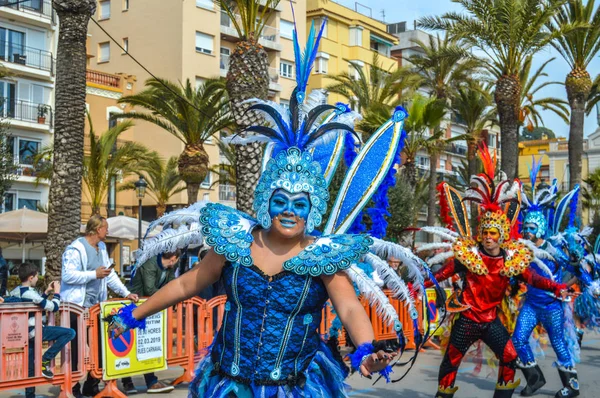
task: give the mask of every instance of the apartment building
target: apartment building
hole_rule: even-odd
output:
[[[211,77],[225,76],[229,66],[229,57],[239,39],[232,22],[212,0],[188,0],[174,1],[152,0],[103,0],[98,2],[98,11],[94,17],[126,50],[155,75],[176,82],[189,80],[198,84]],[[285,104],[295,86],[294,73],[294,58],[292,38],[293,20],[291,8],[284,1],[273,11],[259,40],[269,56],[271,82],[269,88],[269,98]],[[89,68],[99,72],[111,74],[125,73],[137,76],[134,93],[144,89],[144,83],[150,76],[100,30],[94,23],[89,23],[89,52],[91,56]],[[162,129],[138,120],[130,138],[158,151],[164,158],[181,154],[184,144]],[[235,191],[233,186],[222,184],[213,184],[218,176],[210,173],[201,186],[199,198],[227,204],[235,204]],[[213,166],[225,161],[214,141],[209,141],[205,147]],[[188,204],[186,191],[172,198],[172,204],[176,206]],[[296,16],[305,15],[305,1],[294,1]],[[306,37],[305,18],[298,18],[299,37]],[[144,202],[144,209],[155,206],[148,197]]]
[[[10,74],[0,80],[0,117],[10,124],[10,143],[15,162],[18,166],[16,179],[4,199],[0,201],[0,212],[14,210],[24,207],[35,210],[47,206],[49,187],[49,180],[36,184],[36,170],[33,164],[33,158],[40,149],[51,143],[53,132],[53,116],[55,72],[55,51],[57,43],[57,30],[56,17],[50,0],[33,0],[18,2],[10,0],[0,0],[0,62]]]
[[[308,89],[324,89],[334,82],[327,75],[335,75],[345,72],[358,76],[357,68],[364,68],[373,63],[373,56],[377,54],[380,65],[386,70],[394,70],[397,66],[397,62],[392,56],[391,51],[398,39],[386,31],[386,24],[375,19],[370,16],[328,0],[307,0],[306,18],[308,27],[312,22],[319,27],[326,17],[326,23],[313,71],[308,83]],[[334,104],[339,101],[348,102],[346,98],[331,93],[328,97],[328,103]]]

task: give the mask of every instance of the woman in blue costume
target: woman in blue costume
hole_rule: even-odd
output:
[[[138,262],[157,253],[203,241],[212,248],[198,266],[166,286],[137,308],[133,305],[127,306],[111,319],[110,329],[116,336],[129,328],[142,327],[146,317],[195,295],[209,285],[221,279],[226,286],[227,298],[223,322],[208,355],[199,364],[196,377],[190,387],[190,397],[346,397],[345,379],[347,372],[320,338],[318,330],[324,305],[329,298],[357,349],[351,356],[352,368],[368,378],[372,372],[379,371],[388,378],[392,355],[379,349],[369,319],[356,295],[355,288],[375,306],[381,316],[394,326],[402,343],[403,335],[398,317],[386,297],[358,263],[368,263],[401,300],[406,300],[416,321],[417,314],[406,285],[377,254],[396,253],[412,269],[413,283],[418,286],[424,283],[418,259],[404,248],[364,235],[344,234],[389,173],[401,149],[403,120],[407,115],[403,109],[397,109],[392,119],[383,125],[355,155],[321,236],[314,230],[322,224],[329,197],[327,188],[349,134],[354,134],[349,124],[356,115],[345,106],[322,105],[319,93],[305,95],[307,81],[323,28],[317,33],[312,25],[306,51],[301,55],[295,38],[298,86],[291,97],[289,110],[265,101],[257,101],[249,110],[263,112],[270,126],[253,126],[246,129],[251,135],[230,141],[237,144],[255,141],[267,142],[263,171],[255,192],[254,207],[256,218],[220,204],[200,203],[165,216],[151,225],[180,226],[166,229],[155,238],[146,242]]]
[[[579,386],[575,365],[579,360],[579,348],[576,342],[572,314],[566,318],[564,305],[561,299],[550,293],[528,284],[526,296],[520,311],[512,339],[519,358],[517,365],[523,372],[527,385],[521,392],[521,396],[531,396],[547,382],[535,358],[529,340],[534,328],[540,323],[544,326],[557,357],[556,365],[563,385],[562,389],[556,393],[555,397],[574,397],[579,395]],[[541,161],[536,163],[534,159],[530,174],[532,189],[531,200],[523,191],[522,196],[524,205],[523,236],[537,246],[536,256],[542,261],[532,263],[532,268],[539,274],[560,282],[563,278],[563,269],[570,269],[569,256],[546,240],[547,235],[554,235],[560,227],[563,217],[570,207],[568,203],[576,203],[577,189],[568,193],[559,203],[554,212],[554,205],[557,190],[556,183],[552,186],[536,192],[535,184]],[[571,329],[565,326],[572,325]]]

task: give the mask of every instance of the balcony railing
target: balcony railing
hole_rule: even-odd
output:
[[[226,184],[220,184],[219,187],[219,200],[222,201],[235,201],[236,199],[236,193],[235,186]]]
[[[54,60],[51,52],[4,41],[0,41],[0,60],[16,64],[18,64],[54,73]]]
[[[31,122],[45,125],[52,126],[53,122],[53,113],[52,109],[49,105],[34,103],[26,101],[18,100],[2,97],[0,97],[0,115],[5,118]]]
[[[53,14],[52,1],[48,0],[28,0],[24,1],[14,0],[0,0],[0,7],[8,7],[25,12],[39,15],[46,18],[53,19]]]
[[[106,86],[117,88],[121,88],[121,76],[101,72],[87,69],[86,72],[86,78],[87,82],[93,83]]]
[[[446,147],[446,151],[449,152],[460,155],[465,156],[467,155],[468,150],[466,146],[454,144],[451,144]]]
[[[261,39],[275,43],[279,43],[279,29],[271,26],[265,25],[261,33],[260,38]],[[221,12],[220,25],[226,27],[231,28],[235,28],[235,26],[232,22],[229,16],[225,12]],[[236,18],[241,25],[241,17],[238,15],[236,15]]]

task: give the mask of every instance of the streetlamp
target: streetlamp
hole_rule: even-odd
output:
[[[142,245],[141,246],[142,232],[142,201],[145,195],[147,184],[144,178],[140,174],[139,180],[135,182],[134,187],[135,185],[136,195],[139,201],[138,212],[138,249],[141,249]]]

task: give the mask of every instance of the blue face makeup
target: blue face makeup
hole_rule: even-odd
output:
[[[533,238],[537,239],[538,227],[536,224],[530,223],[526,223],[523,227],[523,234],[530,234],[531,236],[530,240],[531,239]]]
[[[297,223],[293,216],[307,220],[310,210],[310,203],[308,195],[309,194],[303,193],[292,194],[284,190],[280,189],[275,191],[269,202],[269,214],[272,219],[279,215],[281,225],[286,228],[294,228]],[[286,215],[291,217],[287,218],[286,219]]]

